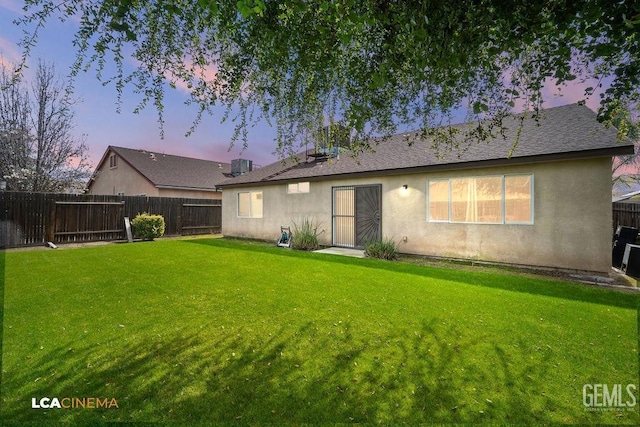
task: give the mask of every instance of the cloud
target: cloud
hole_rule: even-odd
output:
[[[0,65],[6,68],[13,64],[18,63],[21,59],[21,55],[15,43],[7,39],[0,37]]]
[[[604,78],[601,82],[597,79],[578,74],[575,80],[566,82],[558,86],[556,78],[546,78],[543,83],[541,94],[543,102],[543,108],[548,108],[570,104],[574,104],[580,101],[584,101],[589,108],[595,111],[599,108],[600,102],[600,98],[599,94],[605,91],[611,85],[611,79]],[[527,105],[527,99],[523,98],[522,88],[514,88],[520,91],[520,97],[514,100],[515,105],[514,112],[519,112],[532,109],[532,105]],[[510,87],[512,78],[514,73],[519,74],[515,67],[509,67],[502,72],[502,82],[505,88]],[[585,94],[585,90],[590,87],[596,89],[588,98]]]
[[[197,86],[198,82],[203,81],[211,82],[215,80],[218,72],[218,67],[214,64],[210,64],[205,67],[195,65],[191,59],[183,59],[182,64],[185,70],[189,70],[195,76],[192,82],[185,81],[170,70],[163,71],[163,76],[166,82],[169,82],[175,86],[175,88],[187,94],[191,94],[194,88]],[[133,54],[128,57],[128,61],[131,66],[135,68],[144,69],[148,68],[145,64],[136,58],[135,58]]]
[[[24,15],[24,11],[23,9],[24,3],[23,1],[11,0],[0,0],[0,8],[2,8],[8,10],[12,12],[20,15]]]
[[[218,72],[218,66],[211,64],[204,67],[195,66],[191,60],[185,60],[184,63],[186,69],[194,70],[194,74],[196,74],[198,80],[204,81],[211,82],[215,79]],[[174,82],[177,88],[186,93],[190,94],[192,91],[192,87],[186,82],[174,77],[171,73],[166,73],[165,78],[170,81]],[[195,81],[193,85],[197,84]]]
[[[6,10],[12,13],[0,13],[0,25],[4,34],[0,36],[0,66],[6,68],[21,61],[22,57],[20,48],[17,46],[15,38],[18,36],[17,26],[12,22],[16,17],[10,15],[25,15],[22,9],[24,2],[15,0],[0,0],[0,11]]]
[[[545,102],[545,108],[576,103],[586,99],[586,104],[592,110],[597,110],[600,104],[600,98],[597,94],[607,89],[609,85],[609,81],[602,81],[602,88],[597,88],[600,82],[596,79],[576,80],[561,86],[557,86],[551,78],[546,80],[543,90],[543,95]],[[585,95],[585,90],[590,87],[596,88],[596,91],[587,98]]]

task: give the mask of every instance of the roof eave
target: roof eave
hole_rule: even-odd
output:
[[[109,145],[103,154],[95,169],[86,186],[85,191],[89,191],[95,180],[96,175],[99,170],[100,170],[108,155],[110,151],[114,148],[110,145]]]
[[[384,169],[322,175],[316,176],[287,177],[278,179],[260,180],[248,182],[222,184],[221,188],[247,187],[260,185],[279,184],[304,180],[311,181],[322,181],[326,180],[378,176],[388,176],[429,172],[460,170],[504,166],[577,160],[634,154],[634,145],[620,145],[622,146],[580,151],[507,158],[430,165],[402,168]]]
[[[220,190],[219,191],[220,186],[213,187],[190,187],[186,186],[164,185],[159,185],[161,184],[155,186],[157,187],[155,188],[162,189],[186,190],[193,191],[202,191],[215,192],[219,192]]]

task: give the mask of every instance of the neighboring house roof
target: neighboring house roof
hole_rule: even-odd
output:
[[[115,153],[124,161],[137,171],[157,188],[167,188],[197,190],[216,190],[220,183],[231,177],[231,165],[227,163],[179,156],[137,149],[109,146],[95,170],[99,170],[108,158],[111,151]],[[93,180],[89,184],[90,187]]]
[[[358,176],[411,173],[501,165],[629,154],[633,154],[633,145],[629,143],[618,143],[616,138],[617,132],[614,128],[606,128],[596,120],[596,114],[586,107],[575,104],[543,110],[538,120],[527,118],[521,121],[521,115],[506,117],[502,123],[507,129],[503,138],[501,134],[486,141],[463,142],[461,148],[438,153],[433,148],[433,140],[421,139],[408,144],[408,140],[417,133],[398,134],[380,142],[374,141],[370,144],[374,150],[361,153],[356,158],[348,152],[327,161],[316,161],[302,153],[295,160],[288,159],[280,161],[226,181],[222,185],[226,187],[248,185],[257,183],[336,178],[343,176]],[[521,123],[522,127],[517,146],[513,146]],[[460,124],[453,128],[469,129],[472,124]]]
[[[635,200],[639,198],[635,196],[640,196],[640,191],[636,191],[628,193],[617,196],[613,196],[612,198],[612,202],[618,202],[630,200]]]
[[[615,202],[617,198],[621,200],[628,196],[632,193],[640,193],[640,176],[636,175],[620,175],[614,182],[612,190],[612,196]]]

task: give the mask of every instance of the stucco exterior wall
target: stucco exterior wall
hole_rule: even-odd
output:
[[[325,181],[323,182],[310,182],[310,193],[287,194],[287,184],[282,183],[269,186],[244,187],[240,189],[224,189],[222,193],[223,233],[228,236],[252,238],[268,240],[276,240],[279,236],[280,226],[293,226],[293,222],[300,223],[303,219],[307,218],[320,223],[320,229],[325,231],[319,236],[322,245],[331,245],[332,185],[336,185],[334,181]],[[263,218],[244,218],[238,217],[238,193],[248,191],[263,191]]]
[[[99,169],[94,181],[91,186],[87,194],[107,195],[117,195],[122,192],[126,196],[145,195],[149,197],[175,197],[186,198],[219,199],[223,198],[221,192],[180,189],[174,188],[158,188],[121,158],[118,158],[117,167],[110,168],[108,155],[105,161]]]
[[[329,246],[332,242],[332,186],[382,184],[382,234],[399,243],[400,251],[406,253],[585,271],[609,272],[611,260],[611,159],[607,157],[593,159],[534,164],[367,178],[311,182],[310,192],[306,194],[287,194],[287,185],[283,183],[273,185],[225,189],[223,193],[223,234],[227,236],[247,237],[270,240],[277,239],[281,225],[287,225],[306,217],[319,221],[324,232],[320,236],[321,243]],[[505,225],[438,223],[427,221],[427,180],[436,179],[504,175],[505,174],[532,174],[534,178],[534,223],[525,225]],[[237,218],[237,195],[239,191],[263,191],[263,218]],[[403,184],[408,186],[407,190],[402,189]]]
[[[120,158],[118,158],[117,167],[113,168],[109,167],[108,155],[106,160],[99,169],[94,181],[89,189],[88,194],[115,195],[122,193],[127,196],[131,196],[144,194],[150,197],[156,197],[160,196],[158,189],[150,182],[128,164]]]
[[[218,191],[217,192],[211,191],[185,190],[180,189],[164,188],[159,188],[158,191],[160,197],[172,197],[187,198],[210,199],[218,199],[218,200],[222,198],[222,193]]]

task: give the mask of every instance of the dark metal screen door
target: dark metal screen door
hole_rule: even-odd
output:
[[[372,185],[370,186],[356,186],[334,187],[333,192],[333,245],[337,246],[362,248],[368,242],[379,240],[381,236],[381,185]]]
[[[355,233],[356,247],[364,247],[366,243],[380,240],[381,236],[381,185],[368,186],[356,187],[355,192]]]

